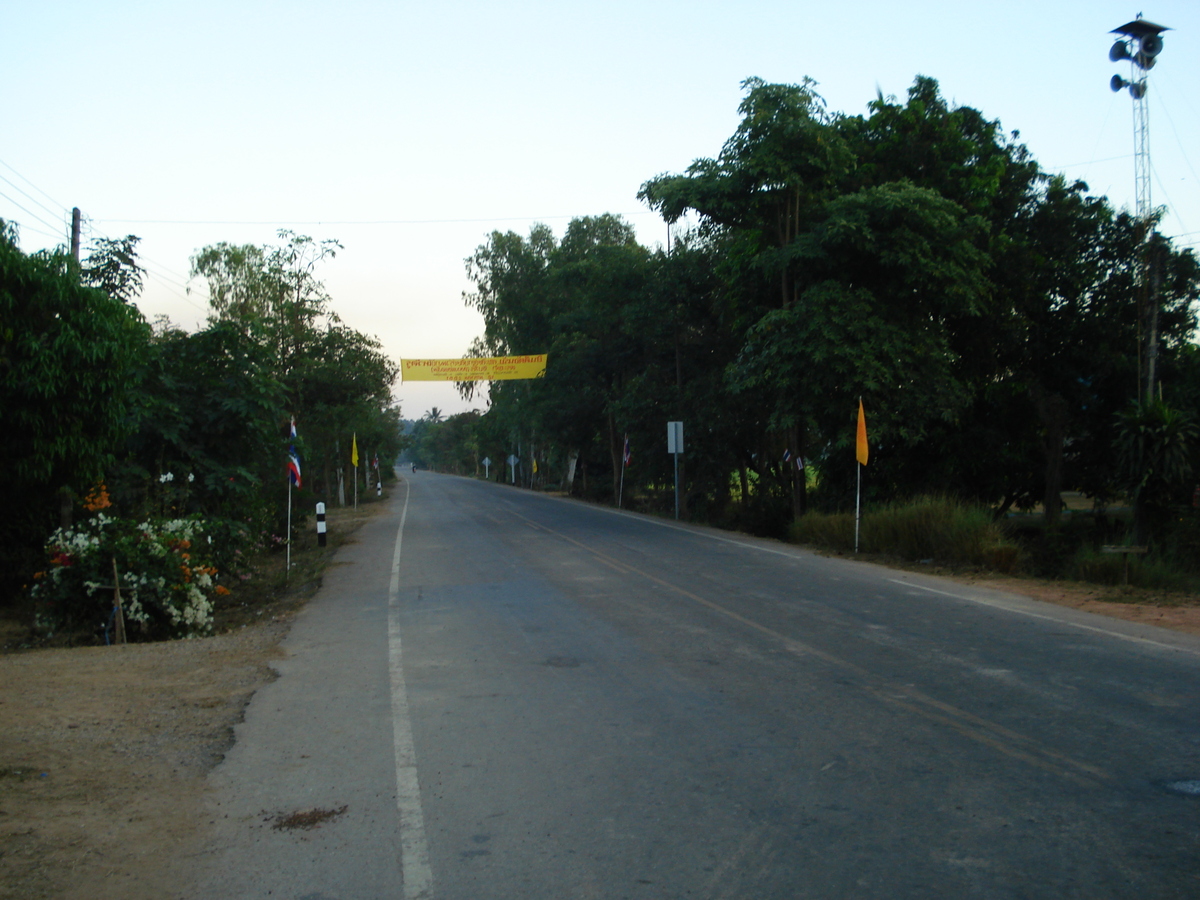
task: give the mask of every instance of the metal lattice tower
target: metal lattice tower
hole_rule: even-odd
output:
[[[1149,114],[1146,73],[1138,71],[1136,62],[1131,62],[1131,73],[1136,79],[1140,74],[1140,79],[1133,84],[1140,89],[1132,100],[1135,153],[1134,164],[1135,168],[1136,210],[1137,217],[1144,225],[1148,224],[1152,212],[1150,162],[1149,155]]]
[[[1132,76],[1127,80],[1118,75],[1112,77],[1110,87],[1115,92],[1127,87],[1133,100],[1133,113],[1135,152],[1135,190],[1136,214],[1141,230],[1143,268],[1138,290],[1139,338],[1139,397],[1153,399],[1157,350],[1157,322],[1158,318],[1157,275],[1151,263],[1152,226],[1154,214],[1151,197],[1151,171],[1149,147],[1148,73],[1154,66],[1163,47],[1162,32],[1170,29],[1142,19],[1140,13],[1138,18],[1112,31],[1121,36],[1110,50],[1109,56],[1113,63],[1128,58]]]
[[[1130,80],[1114,75],[1109,85],[1115,92],[1127,87],[1133,100],[1133,114],[1135,145],[1136,216],[1147,224],[1152,214],[1149,145],[1148,74],[1155,64],[1164,44],[1160,33],[1170,29],[1142,19],[1140,15],[1137,19],[1115,29],[1111,33],[1121,35],[1108,54],[1113,62],[1128,58],[1130,65]]]

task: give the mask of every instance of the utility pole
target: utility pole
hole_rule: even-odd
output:
[[[72,210],[71,241],[71,254],[77,264],[80,261],[81,210],[75,206]]]

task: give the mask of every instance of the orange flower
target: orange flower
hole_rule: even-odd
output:
[[[215,589],[215,593],[222,596],[227,595],[231,592],[228,589],[222,585],[218,585]]]
[[[108,493],[106,487],[103,483],[98,483],[89,493],[85,498],[83,502],[84,508],[91,512],[95,512],[102,509],[110,507],[112,503]]]

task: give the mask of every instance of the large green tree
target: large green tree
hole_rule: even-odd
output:
[[[210,320],[238,328],[266,352],[269,372],[282,387],[283,401],[278,414],[282,423],[295,416],[308,462],[306,484],[319,484],[327,495],[332,494],[336,480],[333,473],[349,465],[352,437],[358,433],[361,452],[376,452],[389,463],[399,449],[396,433],[397,412],[393,408],[390,392],[399,367],[383,353],[378,340],[344,326],[332,308],[332,300],[318,274],[319,267],[342,248],[336,240],[319,241],[281,229],[279,244],[262,246],[218,244],[203,248],[192,258],[192,276],[206,281],[211,307]]]
[[[16,229],[0,221],[0,425],[6,437],[0,448],[0,469],[6,473],[9,505],[14,514],[4,517],[0,543],[17,556],[12,565],[0,565],[7,580],[27,575],[28,549],[39,545],[55,523],[55,496],[68,498],[86,493],[104,473],[124,434],[129,398],[129,371],[145,350],[150,330],[136,309],[101,290],[81,285],[79,266],[63,251],[25,255],[18,247]]]

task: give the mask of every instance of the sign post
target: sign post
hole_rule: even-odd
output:
[[[485,479],[490,480],[490,464],[491,462],[490,457],[485,457],[482,461],[485,467]]]
[[[679,457],[683,452],[684,443],[683,438],[683,421],[672,421],[667,423],[667,442],[668,452],[674,456],[675,506],[675,520],[679,519],[680,500],[679,491],[679,480],[678,467]]]

